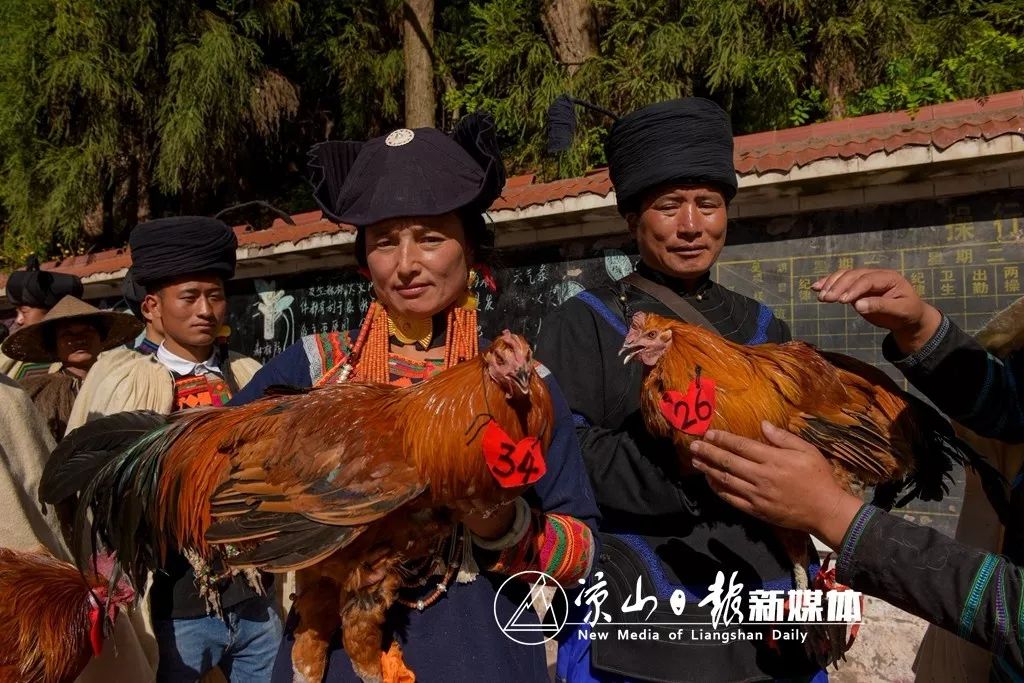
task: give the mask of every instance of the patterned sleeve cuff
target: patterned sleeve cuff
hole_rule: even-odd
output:
[[[891,333],[884,338],[882,348],[884,357],[901,371],[911,370],[919,365],[931,356],[949,333],[951,324],[949,318],[943,315],[939,326],[934,335],[918,350],[908,355],[903,355],[897,346]]]
[[[850,573],[853,557],[860,539],[870,520],[877,514],[885,514],[880,509],[866,503],[861,508],[848,529],[842,542],[838,559],[836,564],[837,574],[837,580],[844,582]]]
[[[529,530],[518,543],[503,550],[489,569],[502,574],[511,575],[530,570],[543,572],[564,585],[572,584],[589,574],[595,550],[593,535],[589,527],[578,519],[567,515],[534,512]]]

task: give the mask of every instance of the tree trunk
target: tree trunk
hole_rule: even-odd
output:
[[[91,241],[95,241],[101,238],[104,233],[104,219],[105,217],[104,202],[102,198],[93,205],[93,206],[83,217],[83,232]]]
[[[542,21],[549,43],[553,49],[559,62],[567,67],[569,75],[573,75],[586,60],[597,55],[598,49],[596,15],[590,0],[544,0],[542,11]]]
[[[140,149],[136,162],[135,186],[136,196],[136,222],[140,223],[149,220],[151,213],[151,202],[150,187],[152,182],[151,163],[151,158],[148,151]]]
[[[435,126],[436,96],[434,84],[433,41],[433,28],[434,0],[407,0],[403,5],[403,45],[405,69],[405,125],[410,128]]]

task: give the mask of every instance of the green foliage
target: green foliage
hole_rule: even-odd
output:
[[[403,0],[201,0],[172,3],[144,0],[0,0],[0,229],[6,263],[17,266],[27,252],[72,252],[122,243],[129,228],[142,217],[178,212],[212,213],[232,202],[264,197],[294,211],[313,208],[303,177],[306,149],[323,139],[366,139],[402,125],[404,107]],[[597,54],[578,65],[561,64],[544,25],[544,0],[435,0],[434,64],[439,126],[449,128],[465,113],[484,108],[496,116],[510,172],[538,172],[542,178],[580,174],[604,162],[603,145],[611,120],[581,109],[575,145],[557,157],[545,154],[545,110],[561,91],[624,114],[651,102],[686,95],[711,97],[729,111],[737,134],[985,95],[1024,87],[1024,0],[664,0],[594,0]]]

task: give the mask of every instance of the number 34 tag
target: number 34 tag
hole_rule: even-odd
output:
[[[664,391],[659,406],[664,417],[674,429],[695,436],[703,436],[708,430],[715,411],[715,383],[713,379],[701,378],[701,369],[698,365],[694,379],[685,394],[674,390]]]
[[[542,452],[541,441],[535,437],[529,436],[516,443],[498,423],[491,418],[485,429],[482,441],[483,452],[488,469],[502,488],[512,488],[531,485],[540,479],[546,471],[546,462]]]

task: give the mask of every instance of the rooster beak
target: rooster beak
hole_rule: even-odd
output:
[[[523,395],[527,395],[529,392],[529,388],[532,370],[527,368],[521,368],[512,376],[513,383]]]
[[[621,348],[618,355],[621,357],[625,354],[623,361],[623,365],[627,364],[639,353],[644,349],[643,345],[637,344],[632,344],[627,341]]]

